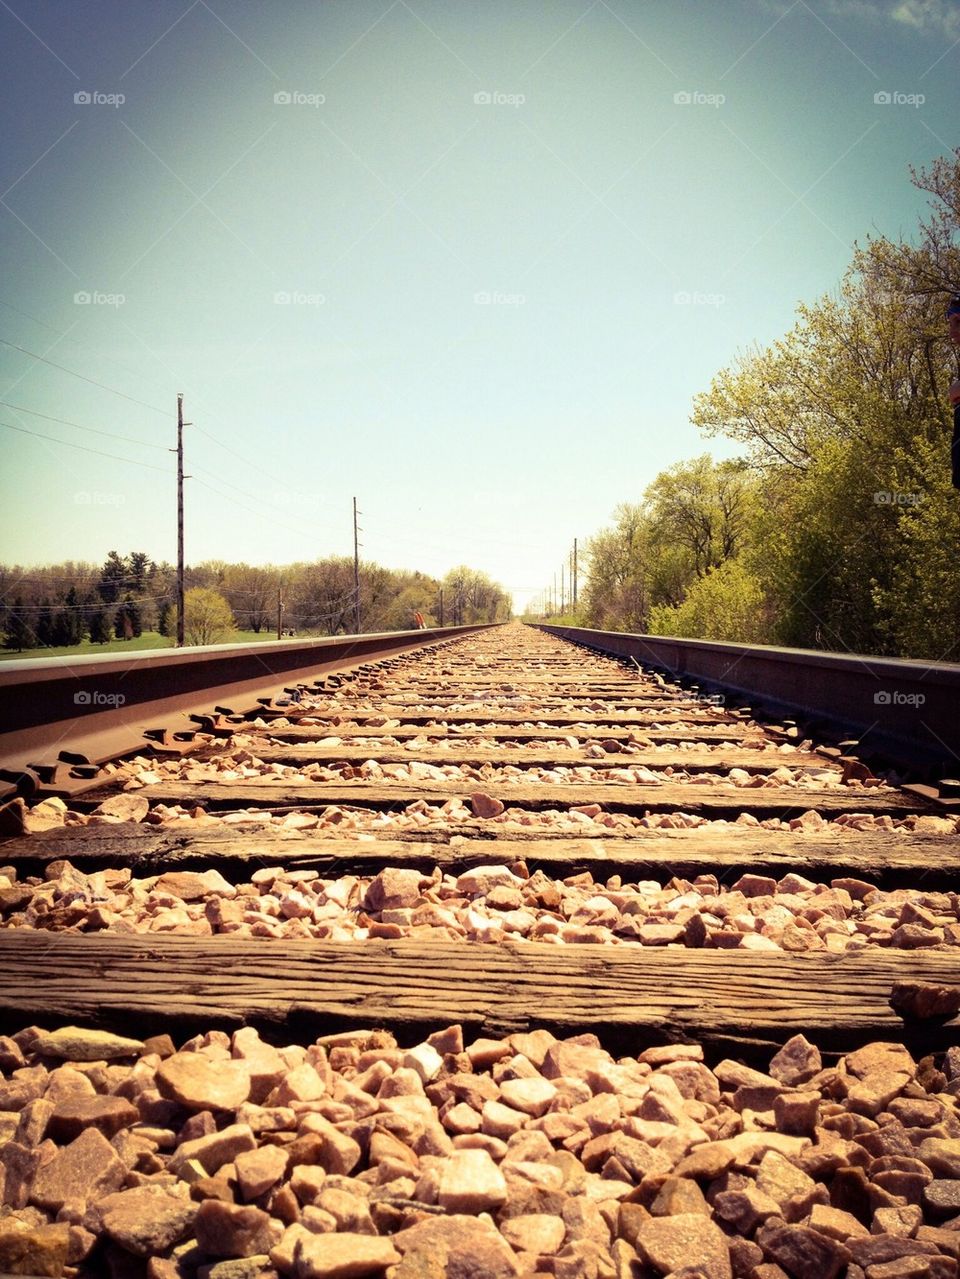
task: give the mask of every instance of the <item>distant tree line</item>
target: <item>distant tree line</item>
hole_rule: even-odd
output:
[[[170,637],[176,633],[176,572],[171,564],[154,562],[146,552],[135,551],[123,556],[112,550],[102,566],[72,562],[35,568],[0,565],[0,632],[4,649],[16,651],[104,643],[113,638],[131,640],[147,631]],[[357,598],[352,558],[330,557],[307,563],[261,567],[212,560],[185,569],[187,643],[213,643],[228,639],[237,630],[258,633],[280,629],[300,635],[333,635],[355,631]],[[415,571],[391,570],[366,561],[360,565],[360,619],[364,632],[411,629],[418,611],[428,626],[507,620],[512,610],[508,594],[484,574],[463,565],[451,570],[442,581]]]
[[[586,546],[587,581],[580,595],[579,621],[595,627],[956,661],[960,637],[960,492],[951,487],[949,382],[960,374],[957,352],[949,347],[944,310],[951,293],[960,292],[960,150],[911,177],[930,197],[930,212],[914,242],[877,239],[858,247],[836,293],[799,308],[795,327],[769,347],[746,351],[695,400],[692,420],[706,435],[732,438],[745,449],[740,460],[718,462],[705,455],[661,472],[637,503],[618,506],[612,526],[596,534]]]

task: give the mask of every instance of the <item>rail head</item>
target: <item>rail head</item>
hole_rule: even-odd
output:
[[[381,660],[498,625],[488,624],[293,640],[140,651],[129,653],[17,661],[0,665],[0,771],[20,773],[39,762],[50,766],[63,748],[92,760],[102,760],[146,746],[144,731],[163,728],[175,732],[191,728],[191,714],[209,714],[217,704],[245,710],[261,699],[282,696],[286,687],[369,662]],[[6,785],[0,779],[0,797],[11,788]]]
[[[542,625],[541,630],[607,654],[627,658],[677,679],[694,680],[720,692],[762,703],[776,712],[833,725],[846,735],[855,735],[864,748],[921,766],[932,765],[955,776],[960,768],[960,664],[704,640]]]

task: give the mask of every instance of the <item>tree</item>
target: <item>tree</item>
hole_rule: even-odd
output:
[[[857,249],[836,293],[799,308],[795,328],[767,350],[749,352],[716,377],[710,390],[696,399],[693,419],[708,435],[721,432],[745,444],[762,496],[751,516],[745,565],[758,581],[777,620],[774,638],[782,643],[940,659],[960,649],[960,580],[954,551],[960,540],[960,509],[949,483],[949,414],[944,393],[952,371],[943,315],[945,297],[960,286],[960,150],[913,176],[916,186],[932,195],[932,215],[920,225],[918,241],[871,239]]]
[[[280,583],[280,573],[274,568],[252,567],[246,564],[228,566],[224,571],[222,590],[240,627],[258,633],[275,625],[277,612],[277,594]]]
[[[79,644],[83,629],[82,609],[75,588],[71,587],[64,599],[63,605],[54,613],[53,620],[52,645],[58,647],[70,647]]]
[[[186,642],[191,645],[205,645],[226,642],[234,630],[234,620],[228,601],[218,592],[208,587],[195,587],[184,593],[184,633]],[[172,611],[171,629],[176,632],[176,609]]]
[[[49,647],[53,645],[55,628],[54,623],[54,615],[48,599],[44,598],[41,602],[39,609],[34,615],[33,627],[35,632],[37,642],[40,647]]]
[[[649,519],[640,505],[623,503],[615,510],[616,524],[588,540],[584,549],[583,561],[586,578],[580,601],[586,625],[596,628],[641,631],[646,629],[650,605],[649,594],[652,562]]]
[[[659,558],[673,548],[685,556],[693,576],[699,578],[738,554],[744,542],[752,503],[754,482],[741,461],[715,461],[706,453],[688,462],[679,463],[658,475],[645,493],[652,545]]]
[[[128,593],[116,612],[114,623],[114,631],[116,638],[129,640],[142,634],[141,612],[138,604],[132,595]]]
[[[740,559],[729,559],[722,564],[711,568],[693,583],[681,604],[676,607],[661,605],[652,607],[649,628],[651,634],[724,640],[744,644],[768,642],[769,626],[764,593],[759,582],[747,570]]]
[[[299,630],[307,629],[322,634],[348,633],[354,629],[355,607],[355,594],[352,557],[333,557],[307,565],[296,565],[284,576],[292,579],[287,595],[288,605],[285,614],[287,620]]]
[[[151,569],[155,567],[146,552],[132,552],[128,558],[128,580],[134,592],[141,594],[146,590],[148,578]]]
[[[6,613],[4,627],[3,649],[10,651],[22,651],[36,647],[37,641],[33,630],[29,624],[24,609],[22,596],[17,596],[12,607]]]
[[[93,612],[89,622],[90,643],[99,644],[107,643],[111,637],[110,627],[106,612],[102,609],[98,609]]]
[[[445,618],[446,624],[465,625],[506,620],[511,616],[512,606],[510,598],[501,585],[493,581],[484,573],[463,564],[450,570],[443,580]]]
[[[79,645],[85,630],[84,613],[85,601],[82,601],[76,586],[71,585],[64,598],[64,611],[62,615],[67,622],[64,629],[67,636],[66,643],[72,646]]]
[[[115,603],[119,598],[121,592],[127,584],[129,577],[129,569],[125,560],[115,551],[110,551],[102,569],[98,589],[102,600],[106,603]]]

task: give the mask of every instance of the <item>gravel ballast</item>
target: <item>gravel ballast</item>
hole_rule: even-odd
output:
[[[561,1040],[542,1030],[468,1043],[453,1025],[408,1048],[383,1031],[352,1031],[304,1045],[272,1046],[251,1029],[197,1035],[177,1049],[166,1034],[144,1041],[68,1026],[51,1033],[32,1027],[0,1042],[0,1165],[4,1210],[0,1223],[0,1270],[21,1274],[180,1277],[384,1275],[388,1279],[483,1276],[702,1276],[706,1279],[834,1279],[954,1279],[960,1245],[960,1048],[917,1062],[898,1044],[871,1043],[829,1065],[801,1035],[787,1042],[762,1072],[729,1059],[708,1067],[697,1044],[665,1044],[616,1061],[592,1034]]]

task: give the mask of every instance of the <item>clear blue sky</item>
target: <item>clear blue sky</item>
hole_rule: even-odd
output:
[[[281,563],[352,552],[351,496],[358,495],[366,558],[438,574],[466,561],[512,589],[519,607],[551,580],[573,543],[604,526],[617,502],[635,500],[660,469],[707,448],[688,420],[692,396],[742,349],[785,332],[797,305],[836,286],[855,242],[872,232],[912,235],[925,204],[907,174],[955,145],[960,16],[951,0],[540,0],[361,0],[322,2],[1,0],[0,337],[51,363],[0,345],[0,559],[29,565],[141,548],[157,559],[175,559],[175,393],[186,394],[187,558]],[[57,364],[132,398],[126,399],[53,367]]]

